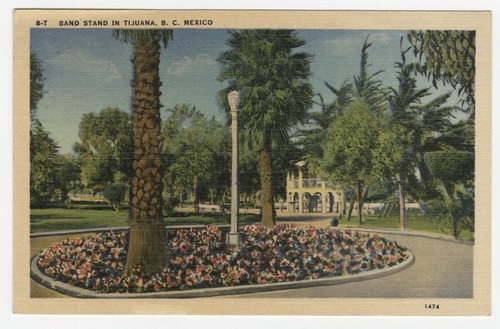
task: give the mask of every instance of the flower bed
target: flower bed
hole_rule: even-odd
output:
[[[270,230],[258,225],[243,226],[240,230],[244,240],[239,251],[224,243],[224,235],[219,228],[211,226],[201,229],[188,229],[168,232],[167,245],[167,265],[161,274],[149,275],[137,267],[132,275],[123,277],[123,270],[126,257],[128,233],[122,232],[110,232],[71,240],[67,239],[48,248],[41,252],[38,262],[39,269],[47,276],[70,285],[101,292],[142,292],[165,291],[193,288],[202,288],[306,280],[350,274],[393,266],[402,262],[409,257],[409,252],[395,243],[377,235],[364,234],[347,230],[306,228],[301,230],[292,225],[279,225]]]

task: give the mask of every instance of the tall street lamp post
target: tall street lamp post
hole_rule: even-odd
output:
[[[231,224],[230,231],[228,235],[228,244],[239,248],[241,242],[241,238],[238,232],[238,220],[239,204],[238,181],[238,109],[241,99],[241,95],[239,91],[233,91],[228,94],[228,102],[230,107],[232,120],[231,126],[232,140],[232,154],[231,177]]]

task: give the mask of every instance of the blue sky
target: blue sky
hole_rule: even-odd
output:
[[[118,108],[123,111],[130,111],[132,66],[130,62],[131,46],[120,42],[113,37],[111,29],[31,29],[31,49],[43,63],[46,93],[38,105],[38,118],[60,146],[61,153],[71,153],[72,146],[78,139],[78,126],[84,113],[97,112],[107,107]],[[216,80],[221,67],[215,60],[221,52],[228,49],[225,43],[228,36],[227,30],[201,29],[176,29],[173,40],[166,49],[162,49],[160,68],[160,75],[163,83],[161,101],[165,109],[172,108],[180,102],[194,106],[208,117],[214,116],[222,120],[224,116],[217,103],[217,92],[226,85]],[[400,38],[406,35],[406,31],[356,30],[296,30],[297,34],[306,40],[306,45],[298,49],[313,54],[311,66],[312,76],[310,80],[316,93],[321,93],[327,101],[332,99],[332,94],[325,86],[325,81],[336,87],[359,73],[360,49],[367,36],[372,44],[369,53],[370,71],[386,70],[380,77],[386,85],[396,87],[394,63],[400,59]]]

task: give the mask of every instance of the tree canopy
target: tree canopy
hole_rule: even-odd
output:
[[[75,143],[74,148],[79,157],[81,165],[81,180],[87,187],[92,188],[95,192],[103,190],[107,184],[117,181],[127,183],[130,181],[132,169],[132,144],[130,115],[115,108],[106,108],[97,113],[93,112],[84,114],[79,126],[80,128],[79,132],[80,142]]]
[[[240,107],[240,125],[248,130],[260,148],[259,161],[262,201],[262,223],[269,227],[274,226],[272,166],[272,144],[287,145],[290,131],[296,125],[306,122],[307,111],[312,105],[312,86],[307,82],[310,75],[310,55],[304,52],[296,52],[296,49],[304,45],[305,41],[296,36],[292,30],[244,30],[230,33],[227,45],[231,48],[219,56],[218,60],[222,68],[218,79],[228,82],[228,87],[220,91],[222,103],[227,110],[226,96],[230,90],[242,90],[242,99]]]
[[[196,180],[198,188],[198,196],[205,199],[210,197],[211,201],[219,201],[229,185],[230,143],[229,130],[213,118],[209,119],[205,118],[201,112],[185,104],[179,104],[167,111],[171,114],[163,125],[162,134],[165,142],[163,151],[166,163],[164,177],[167,193],[171,196],[178,195],[183,192],[192,192]]]
[[[53,201],[57,187],[56,182],[56,160],[59,148],[56,142],[37,120],[32,126],[30,133],[30,203],[36,205],[43,205],[51,201]]]
[[[173,30],[164,29],[160,30],[142,29],[133,29],[129,30],[125,29],[119,29],[117,30],[113,30],[113,36],[117,39],[125,43],[131,43],[132,45],[141,47],[151,43],[157,44],[162,43],[165,49],[173,38]]]
[[[32,121],[35,119],[37,107],[39,102],[43,97],[44,93],[44,84],[43,69],[41,61],[38,58],[36,54],[32,53],[30,55],[30,116]]]
[[[439,30],[423,30],[417,31],[413,30],[408,32],[408,39],[413,48],[413,51],[419,62],[414,65],[415,70],[428,78],[436,89],[438,81],[449,85],[458,90],[459,95],[463,95],[463,103],[468,105],[467,111],[473,113],[475,108],[475,99],[474,95],[475,85],[475,62],[476,46],[475,42],[476,36],[475,31]]]

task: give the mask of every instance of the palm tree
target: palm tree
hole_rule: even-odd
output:
[[[221,91],[221,97],[227,95],[228,91],[236,89],[242,91],[243,95],[241,104],[240,121],[243,127],[249,130],[257,139],[259,147],[259,160],[262,202],[262,224],[268,227],[274,227],[272,165],[272,144],[285,145],[289,138],[289,130],[296,125],[305,122],[308,108],[312,107],[312,87],[307,81],[310,75],[309,60],[311,56],[303,52],[294,52],[295,49],[305,44],[305,41],[296,36],[292,30],[244,30],[246,31],[231,32],[227,44],[231,48],[219,56],[218,61],[222,64],[222,68],[219,79],[229,81],[229,87]]]
[[[368,76],[368,69],[371,65],[368,61],[368,49],[373,45],[368,42],[369,35],[365,40],[361,51],[360,74],[354,77],[354,86],[352,92],[353,98],[360,99],[367,104],[372,112],[383,112],[386,108],[387,93],[382,84],[382,80],[377,80],[376,77],[384,71],[382,70],[378,71]]]
[[[161,83],[159,75],[160,51],[160,41],[166,47],[173,34],[172,30],[116,30],[112,33],[116,38],[124,42],[132,44],[133,51],[132,110],[133,136],[133,150],[134,158],[132,164],[133,173],[131,185],[130,236],[124,275],[131,273],[137,266],[141,266],[143,271],[147,273],[153,273],[160,272],[166,264],[165,250],[166,246],[163,216],[162,183],[161,137],[160,98],[160,89]]]
[[[423,153],[436,134],[449,125],[449,120],[453,107],[444,106],[450,94],[445,94],[437,97],[425,104],[421,102],[425,97],[430,95],[429,88],[417,88],[417,82],[413,72],[412,66],[405,63],[405,55],[408,50],[402,51],[402,61],[395,64],[399,71],[397,75],[398,83],[398,88],[390,88],[391,93],[388,99],[389,103],[389,121],[397,133],[401,152],[397,156],[397,160],[393,162],[398,191],[400,210],[400,229],[406,229],[406,213],[405,209],[406,193],[405,185],[411,185],[404,182],[417,180],[413,179],[415,168],[420,168],[418,161],[423,158]]]

